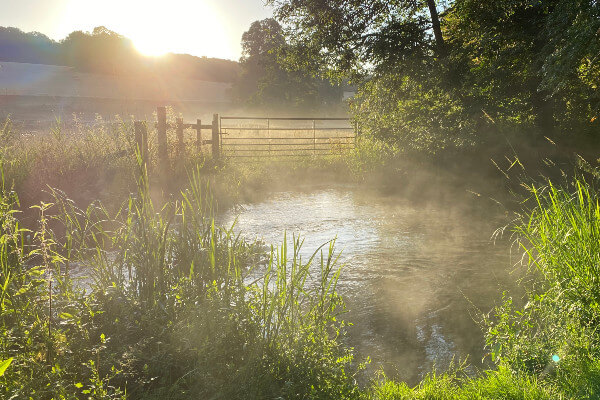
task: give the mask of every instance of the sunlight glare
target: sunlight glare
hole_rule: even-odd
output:
[[[169,43],[164,43],[166,42],[161,35],[150,34],[148,35],[139,35],[141,36],[132,40],[137,51],[146,56],[155,57],[161,56],[169,52]]]
[[[197,0],[192,2],[184,0],[172,0],[168,2],[152,0],[106,0],[102,2],[89,0],[72,0],[64,16],[65,20],[77,21],[77,29],[91,30],[96,26],[102,25],[131,39],[137,50],[142,54],[149,56],[159,56],[170,52],[228,58],[236,51],[231,45],[240,39],[232,41],[220,14],[207,0]]]

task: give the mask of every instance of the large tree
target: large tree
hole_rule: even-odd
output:
[[[429,56],[442,57],[445,53],[445,43],[435,0],[277,0],[267,0],[275,9],[276,17],[289,28],[288,33],[293,41],[313,49],[313,55],[342,72],[359,72],[365,69],[389,70],[403,64],[405,60]]]
[[[438,15],[440,4],[433,0],[267,0],[274,6],[277,18],[282,22],[291,43],[298,43],[314,59],[343,73],[359,72],[363,78],[354,110],[366,130],[409,149],[437,152],[444,149],[489,145],[499,136],[498,131],[542,134],[533,136],[535,140],[565,132],[598,132],[600,120],[600,97],[598,85],[600,76],[600,0],[456,0],[445,2],[448,6]],[[307,57],[295,57],[296,62],[306,62]]]
[[[465,90],[478,91],[488,110],[496,112],[500,116],[522,122],[529,120],[546,136],[558,133],[556,127],[563,131],[593,128],[587,124],[599,110],[598,81],[600,77],[598,66],[600,58],[600,2],[593,0],[498,0],[488,4],[477,0],[456,0],[446,19],[446,28],[451,35],[451,43],[454,55],[469,66],[470,72]]]
[[[341,96],[340,92],[328,82],[316,76],[318,71],[312,68],[300,68],[294,63],[289,62],[292,49],[285,39],[284,32],[280,24],[273,17],[259,21],[253,22],[248,30],[242,35],[242,56],[240,60],[242,72],[236,85],[235,90],[239,100],[255,106],[264,106],[286,108],[292,107],[308,109],[314,108]]]

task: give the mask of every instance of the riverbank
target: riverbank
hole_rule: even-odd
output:
[[[486,183],[486,173],[475,182],[465,168],[434,169],[421,162],[398,159],[369,142],[352,154],[285,166],[273,163],[254,167],[218,164],[191,155],[175,165],[167,196],[137,167],[124,130],[119,133],[90,131],[75,142],[58,130],[46,139],[15,137],[4,131],[2,202],[0,360],[4,360],[3,395],[39,398],[78,398],[87,394],[100,399],[128,398],[252,397],[315,398],[516,398],[594,398],[597,394],[597,338],[591,328],[596,320],[595,259],[598,228],[598,204],[592,180],[579,179],[579,187],[529,189],[531,207],[517,215],[485,194],[478,182]],[[450,372],[424,376],[434,365],[436,345],[452,343],[460,357],[477,351],[467,349],[475,340],[460,326],[473,323],[466,307],[453,307],[459,300],[481,299],[485,285],[473,277],[495,257],[481,250],[490,233],[490,215],[498,216],[498,226],[517,218],[511,226],[533,256],[527,281],[481,321],[487,329],[483,368],[452,368],[447,356],[442,367]],[[279,250],[266,251],[226,227],[236,218],[233,211],[223,229],[213,222],[217,208],[209,191],[215,193],[223,211],[232,204],[254,203],[258,213],[277,211],[277,202],[287,205],[276,218],[281,227],[266,226],[263,231],[272,234],[297,227],[308,237],[303,252],[299,242],[284,241]],[[422,343],[412,365],[385,380],[376,380],[380,354]],[[327,186],[320,194],[300,193],[306,199],[294,204],[294,194],[278,198],[274,191],[319,181]],[[77,288],[69,266],[85,260],[95,281],[87,294]],[[473,221],[456,215],[480,216],[488,228],[463,237],[458,232]],[[337,235],[353,237],[342,249],[325,247],[309,262],[315,248]],[[334,185],[359,181],[367,196],[336,194]],[[388,347],[377,348],[352,337],[353,330],[360,337],[387,337]],[[388,267],[408,254],[401,272],[420,279],[406,280]],[[497,171],[524,171],[517,159],[507,158]],[[467,283],[475,294],[459,297],[447,290]],[[37,197],[43,188],[58,182],[63,190]],[[352,317],[356,304],[365,306],[362,316],[377,315],[371,320]],[[458,329],[449,336],[438,321],[454,321]],[[359,267],[344,282],[342,262]],[[362,365],[366,355],[375,348],[372,366]],[[41,200],[51,203],[32,209],[24,208]],[[24,224],[33,230],[23,230],[22,209],[29,210]],[[493,304],[472,302],[484,312]],[[322,225],[315,213],[324,205]],[[501,192],[494,180],[485,186]],[[16,195],[29,186],[24,201]],[[519,299],[523,289],[527,294],[521,308]],[[499,292],[511,285],[498,282]],[[96,195],[109,203],[92,202]],[[358,290],[369,286],[372,296]],[[469,265],[469,253],[479,259]],[[365,285],[365,273],[375,277]]]
[[[365,282],[363,272],[339,269],[340,263],[351,264],[367,255],[363,266],[383,280],[371,287],[384,289],[384,299],[391,299],[384,283],[402,287],[401,298],[387,303],[406,307],[412,290],[415,298],[423,298],[423,283],[431,284],[431,279],[408,283],[376,270],[390,265],[389,261],[376,262],[369,254],[385,254],[360,247],[345,249],[347,259],[337,257],[333,246],[309,261],[299,242],[286,242],[269,256],[233,232],[215,227],[204,182],[197,175],[182,194],[183,202],[172,201],[157,210],[143,182],[121,213],[113,217],[97,206],[85,211],[70,207],[70,202],[59,195],[55,200],[64,209],[57,222],[65,226],[66,237],[54,237],[47,229],[46,205],[41,208],[41,228],[28,239],[14,218],[15,195],[2,191],[2,290],[1,359],[5,361],[2,379],[4,395],[46,398],[73,398],[92,394],[95,399],[156,398],[184,399],[201,395],[231,398],[264,397],[409,399],[414,398],[595,398],[598,360],[595,333],[591,330],[597,303],[592,286],[596,275],[585,257],[594,256],[599,212],[595,195],[582,180],[578,191],[572,194],[569,188],[538,191],[538,207],[514,227],[540,257],[532,259],[530,280],[526,284],[528,304],[523,308],[509,296],[484,320],[490,369],[477,373],[469,367],[447,364],[446,372],[425,376],[414,386],[388,378],[368,383],[374,377],[352,350],[351,321],[368,336],[378,336],[364,321],[348,319]],[[78,289],[69,274],[68,264],[85,258],[95,280],[87,294]],[[368,246],[371,228],[358,217],[340,219],[351,223],[339,232],[342,243],[346,233],[358,234]],[[426,251],[437,254],[442,247],[452,247],[464,264],[464,250],[439,242],[440,236],[432,236],[432,248],[423,232],[417,235]],[[456,227],[432,213],[432,228],[448,237],[447,227]],[[455,323],[467,315],[451,306],[428,316],[451,310],[446,319]],[[373,217],[373,200],[357,199],[367,212],[366,220]],[[374,224],[392,238],[405,234],[406,226],[394,234],[384,225]],[[457,284],[473,278],[473,269],[466,267],[467,276],[455,275]],[[307,199],[312,213],[323,204],[316,197]],[[340,199],[328,202],[339,212],[348,209]],[[453,288],[447,275],[441,275],[440,287]],[[436,339],[434,320],[424,334]],[[453,265],[447,253],[441,252],[442,265]],[[344,281],[340,274],[348,273],[361,281]],[[436,307],[446,295],[429,297]],[[311,228],[306,219],[293,224]],[[406,250],[420,248],[408,240]],[[455,338],[470,341],[460,330]],[[382,313],[386,326],[394,320]],[[481,281],[475,281],[472,288],[481,289]],[[380,213],[389,220],[390,209]],[[341,299],[346,296],[347,315]],[[414,365],[420,373],[429,369]],[[409,222],[406,214],[397,217]]]
[[[296,161],[280,160],[247,163],[237,160],[214,161],[207,152],[198,153],[190,141],[183,153],[179,153],[173,131],[168,131],[170,163],[165,171],[158,161],[156,132],[151,128],[149,132],[149,156],[147,169],[151,194],[157,203],[177,194],[187,185],[189,174],[197,172],[210,181],[215,202],[224,210],[237,203],[259,201],[269,192],[290,190],[317,182],[359,184],[369,190],[401,196],[419,202],[442,202],[464,204],[466,208],[476,208],[520,211],[519,202],[527,195],[519,184],[534,181],[541,175],[555,177],[558,172],[572,170],[576,159],[572,157],[554,158],[556,165],[548,167],[547,158],[556,153],[556,148],[547,141],[535,152],[505,148],[510,153],[494,153],[478,152],[434,159],[416,154],[405,154],[390,146],[369,137],[358,137],[355,150],[316,158],[304,158]],[[124,120],[119,124],[106,124],[99,118],[94,124],[84,124],[74,120],[68,129],[59,120],[48,133],[29,134],[15,130],[10,121],[6,121],[1,131],[0,153],[6,185],[19,193],[23,221],[35,224],[36,214],[31,212],[31,206],[53,200],[48,188],[59,189],[81,207],[100,199],[109,210],[116,211],[129,194],[136,191],[136,181],[140,175],[135,156],[135,147],[132,122]],[[173,124],[177,115],[169,109],[168,121]]]

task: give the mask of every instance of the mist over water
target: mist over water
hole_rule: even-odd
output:
[[[352,323],[347,340],[356,348],[358,361],[370,356],[372,360],[369,369],[376,370],[382,367],[388,375],[401,378],[412,384],[433,368],[446,369],[453,359],[457,361],[467,357],[471,365],[481,368],[485,352],[482,332],[474,320],[474,310],[489,311],[501,294],[501,290],[515,286],[508,241],[492,242],[491,237],[495,229],[505,223],[502,215],[486,213],[486,217],[460,209],[451,204],[422,205],[397,197],[362,191],[354,186],[312,187],[302,191],[273,192],[265,201],[243,205],[220,216],[219,222],[227,226],[237,220],[235,230],[250,239],[261,239],[267,244],[280,244],[286,231],[290,248],[292,234],[300,235],[304,240],[301,254],[305,262],[320,245],[337,237],[336,250],[342,252],[340,260],[344,264],[338,288],[344,299],[348,310],[343,319]]]

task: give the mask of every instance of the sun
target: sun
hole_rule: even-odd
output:
[[[170,0],[166,2],[162,0],[109,0],[97,1],[69,0],[62,18],[61,25],[72,26],[72,21],[77,21],[77,29],[90,30],[94,27],[102,25],[130,39],[137,50],[143,55],[156,57],[169,53],[185,53],[203,56],[223,57],[236,52],[234,48],[239,42],[239,38],[232,38],[227,16],[224,11],[213,5],[213,1],[205,0]]]
[[[226,42],[228,35],[218,17],[217,13],[203,1],[192,2],[180,0],[170,0],[168,8],[162,1],[159,8],[151,1],[140,7],[138,12],[139,18],[130,22],[129,26],[131,38],[137,50],[143,55],[156,57],[169,53],[199,53],[203,52],[209,54],[228,46]],[[198,16],[202,17],[199,23]]]
[[[138,52],[145,56],[154,57],[158,57],[162,56],[166,54],[170,51],[168,43],[165,43],[165,41],[155,35],[146,35],[142,33],[137,38],[133,38],[133,43],[135,47]]]

